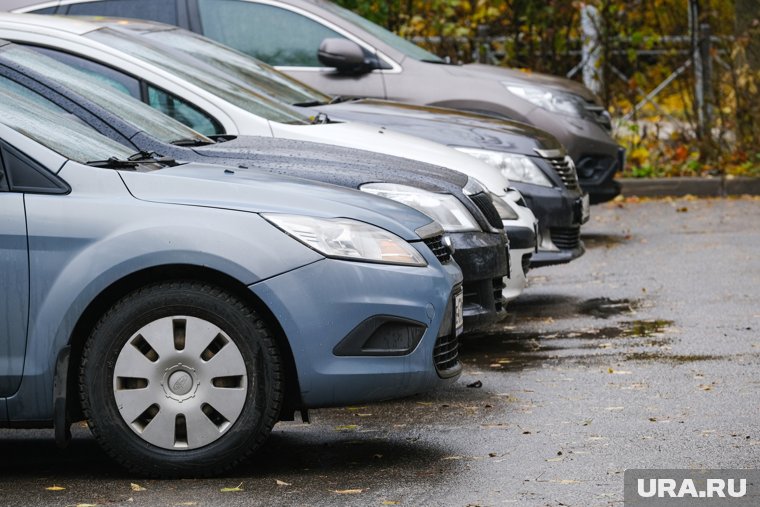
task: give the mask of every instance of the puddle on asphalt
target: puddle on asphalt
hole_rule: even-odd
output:
[[[592,248],[603,247],[610,248],[631,241],[632,237],[631,235],[603,234],[583,233],[581,238],[587,248]]]
[[[644,306],[646,302],[639,299],[623,299],[595,298],[583,300],[569,296],[559,295],[524,295],[516,301],[510,304],[510,311],[507,320],[507,324],[518,324],[527,320],[544,319],[548,318],[557,319],[573,317],[579,314],[601,319],[635,314],[636,310]]]
[[[672,321],[661,319],[623,321],[614,326],[545,332],[515,332],[507,330],[478,335],[464,340],[461,349],[461,358],[465,364],[501,371],[519,370],[530,367],[541,367],[546,364],[574,363],[592,365],[621,361],[663,361],[675,363],[685,363],[718,359],[718,356],[698,355],[677,355],[669,353],[668,349],[673,337],[667,335],[673,325]],[[610,307],[617,311],[626,306],[628,302],[608,300]]]
[[[632,314],[641,304],[641,300],[600,298],[594,298],[582,302],[577,305],[578,309],[578,313],[598,318],[605,319],[623,314]]]

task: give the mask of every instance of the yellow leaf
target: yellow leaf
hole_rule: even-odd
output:
[[[359,494],[363,492],[365,490],[361,489],[347,489],[345,490],[334,490],[335,493],[340,494],[351,494],[349,495],[355,494]]]
[[[395,501],[386,500],[382,502],[382,505],[397,505],[401,502]]]
[[[357,425],[342,425],[335,427],[336,431],[353,431],[359,428],[358,427]]]
[[[80,504],[76,504],[76,506],[74,507],[97,507],[97,504],[92,504],[82,503]]]
[[[221,488],[220,491],[224,493],[227,492],[240,492],[244,490],[242,488],[243,484],[242,481],[237,487],[231,488],[227,487],[225,488]]]
[[[132,491],[138,492],[142,491],[146,491],[146,488],[143,487],[138,484],[134,483],[131,483],[130,486]]]
[[[276,480],[276,484],[279,486],[291,486],[292,484],[293,483],[288,483],[280,480]]]
[[[48,491],[62,491],[66,489],[65,487],[57,486],[58,485],[53,485],[53,486],[45,488]]]

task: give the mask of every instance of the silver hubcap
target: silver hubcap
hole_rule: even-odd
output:
[[[115,365],[113,386],[115,399],[120,414],[129,427],[145,441],[165,449],[194,449],[210,444],[222,436],[240,416],[247,396],[248,382],[244,358],[235,343],[218,327],[205,320],[186,316],[173,316],[156,320],[143,327],[126,342],[119,354]]]

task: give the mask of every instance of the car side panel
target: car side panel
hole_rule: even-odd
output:
[[[0,397],[12,394],[18,387],[23,371],[23,363],[26,344],[29,285],[28,259],[23,194],[12,193],[0,191],[0,256],[0,287],[4,293],[0,300]]]

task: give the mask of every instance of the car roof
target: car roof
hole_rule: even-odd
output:
[[[8,13],[0,12],[0,22],[9,22],[44,28],[53,29],[79,35],[85,34],[98,28],[98,26],[84,20],[71,17],[30,14]]]

